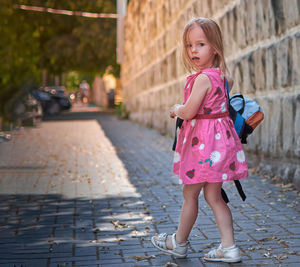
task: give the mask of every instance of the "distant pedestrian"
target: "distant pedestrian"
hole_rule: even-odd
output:
[[[181,258],[187,257],[188,238],[198,214],[198,200],[199,194],[203,188],[205,200],[213,211],[221,237],[221,244],[217,249],[213,249],[204,256],[205,260],[212,261],[235,262],[241,261],[240,250],[235,244],[231,211],[221,196],[222,182],[227,181],[238,180],[248,176],[248,169],[240,139],[235,131],[233,123],[229,116],[226,89],[224,85],[227,69],[224,57],[222,35],[219,27],[213,20],[206,18],[194,18],[186,26],[183,33],[183,61],[185,66],[190,72],[195,71],[192,75],[188,76],[186,85],[184,89],[184,105],[176,104],[170,109],[170,118],[178,117],[184,120],[178,134],[178,138],[174,156],[173,172],[178,175],[183,186],[183,193],[184,201],[181,212],[179,225],[176,233],[169,235],[165,233],[157,234],[151,238],[153,245],[163,251]],[[226,77],[231,87],[233,82],[227,75]]]
[[[80,91],[81,97],[81,101],[86,104],[87,102],[88,104],[89,99],[90,87],[86,80],[83,80],[80,85]]]

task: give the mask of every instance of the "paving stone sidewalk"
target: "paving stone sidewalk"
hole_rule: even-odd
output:
[[[230,205],[233,215],[237,245],[242,249],[243,261],[237,264],[208,263],[203,260],[203,254],[219,243],[219,236],[212,213],[201,196],[199,200],[199,216],[190,238],[189,255],[187,259],[176,259],[160,252],[151,246],[150,237],[157,232],[166,232],[171,233],[176,230],[182,203],[181,188],[176,177],[171,172],[173,155],[171,151],[172,139],[160,135],[155,131],[138,125],[129,121],[122,121],[109,114],[94,112],[73,112],[45,121],[37,128],[31,128],[15,132],[11,141],[0,144],[0,266],[32,267],[109,266],[135,267],[142,266],[263,266],[267,265],[282,266],[300,266],[300,196],[288,187],[283,187],[255,175],[242,181],[247,197],[246,201],[242,202],[237,193],[233,183],[226,183],[225,188],[230,200]]]

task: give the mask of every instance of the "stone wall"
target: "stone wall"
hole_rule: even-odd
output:
[[[181,35],[184,26],[190,18],[199,16],[212,18],[218,22],[223,32],[226,59],[232,76],[235,81],[233,92],[240,92],[258,101],[264,110],[265,119],[250,138],[248,144],[244,147],[253,166],[260,166],[262,171],[271,176],[279,175],[287,182],[293,181],[296,186],[300,188],[300,72],[299,64],[300,60],[300,2],[296,0],[167,0],[148,0],[142,1],[130,0],[125,25],[124,61],[121,68],[121,78],[123,89],[123,97],[131,119],[157,129],[164,134],[174,134],[174,121],[168,118],[169,107],[176,103],[182,103],[186,73],[181,60]]]
[[[91,94],[91,102],[101,107],[106,107],[108,106],[108,102],[107,91],[105,85],[105,83],[103,79],[97,75],[94,80],[92,85]]]

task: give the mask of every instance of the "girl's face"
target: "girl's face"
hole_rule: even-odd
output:
[[[187,35],[187,42],[186,47],[188,55],[193,65],[197,71],[199,71],[203,69],[212,67],[214,59],[215,53],[214,49],[212,48],[208,42],[206,37],[202,29],[202,28],[197,25],[193,25],[189,31]]]

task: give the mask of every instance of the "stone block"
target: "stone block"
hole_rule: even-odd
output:
[[[254,93],[256,88],[255,81],[255,64],[254,60],[253,53],[252,53],[243,58],[242,60],[241,67],[242,65],[243,81],[243,91],[240,93],[247,94],[252,94]]]
[[[273,177],[275,175],[276,171],[276,167],[270,164],[263,163],[259,165],[261,174],[266,175],[270,177]]]
[[[277,53],[276,52],[277,58],[276,62],[277,68],[277,70],[278,86],[283,87],[285,87],[289,85],[288,82],[288,77],[290,73],[288,62],[288,56],[289,40],[288,38],[284,38],[276,47]]]
[[[237,9],[235,6],[233,9],[229,11],[227,17],[228,15],[228,32],[230,33],[229,35],[231,38],[230,47],[229,45],[230,50],[230,54],[232,54],[235,50],[236,52],[238,48],[237,31],[236,26],[237,26],[236,22],[237,18]],[[225,46],[226,48],[228,47],[226,46]],[[224,37],[224,34],[223,35]]]
[[[295,100],[294,96],[284,96],[282,100],[282,121],[283,125],[282,130],[282,140],[283,146],[282,150],[285,157],[292,157],[294,153],[293,154],[294,146],[294,134],[295,116],[294,112],[295,108]]]
[[[295,0],[283,0],[283,10],[285,21],[286,27],[289,28],[290,28],[296,25],[299,25],[300,19],[299,12],[300,14],[299,6],[300,8],[299,1]]]
[[[300,83],[300,70],[299,66],[300,58],[300,31],[293,36],[292,41],[291,50],[289,50],[289,59],[291,62],[291,84],[292,86],[299,85]]]
[[[300,190],[300,166],[298,166],[295,171],[293,179],[293,185],[297,188],[295,189]]]
[[[276,63],[275,65],[276,59],[276,50],[274,45],[272,45],[266,49],[265,64],[265,70],[267,74],[266,77],[266,89],[269,90],[274,90],[275,86],[276,88],[277,83],[275,79],[277,72]]]
[[[255,16],[256,14],[255,23],[256,33],[255,40],[261,40],[265,38],[267,24],[265,20],[266,16],[264,16],[264,14],[266,11],[266,9],[263,9],[263,4],[261,0],[256,0],[254,1],[255,9]]]
[[[275,157],[280,155],[282,151],[282,121],[281,102],[281,98],[277,96],[272,98],[270,108],[270,113],[268,114],[269,118],[269,135],[270,149],[269,151],[270,155],[275,156]]]
[[[283,182],[287,184],[287,183],[291,183],[293,182],[295,170],[295,166],[291,165],[286,165],[285,171],[284,172],[282,176],[281,175],[281,180],[282,178]]]
[[[256,154],[261,152],[261,144],[262,128],[260,124],[254,131],[251,135],[248,136],[247,141],[247,145],[244,146],[244,149],[249,152],[251,152]]]
[[[245,48],[246,46],[246,40],[245,36],[246,32],[245,27],[245,21],[244,17],[246,10],[245,1],[241,1],[240,3],[241,4],[237,6],[237,12],[236,10],[237,15],[237,19],[235,23],[236,24],[235,28],[237,29],[237,40],[239,48]]]
[[[295,155],[299,160],[300,156],[300,93],[298,93],[298,94],[295,98],[296,102],[295,107],[295,111],[294,128],[294,153]]]
[[[235,63],[234,64],[233,71],[232,71],[234,82],[233,89],[232,87],[231,94],[234,94],[239,92],[243,90],[242,89],[243,83],[242,85],[243,78],[242,74],[243,75],[241,63],[237,62]]]
[[[263,36],[265,37],[269,37],[275,35],[275,23],[274,12],[272,6],[272,4],[270,0],[261,0],[263,1],[258,1],[257,9],[259,10],[263,10],[263,24],[267,27],[263,29],[266,31]],[[263,38],[259,39],[257,40],[260,40],[265,39]],[[259,6],[261,3],[262,7]]]
[[[255,2],[253,1],[245,1],[245,3],[246,9],[244,14],[246,34],[245,36],[247,44],[248,45],[250,45],[254,43],[255,42],[256,28],[255,24],[256,22],[256,15]]]
[[[255,51],[253,56],[254,58],[254,66],[255,64],[254,70],[255,82],[256,92],[259,91],[264,91],[266,86],[266,77],[265,58],[265,53],[266,53],[265,49],[262,48]]]
[[[269,153],[270,141],[270,137],[269,139],[271,132],[270,126],[271,114],[270,109],[271,103],[271,99],[267,98],[266,99],[262,99],[260,103],[264,111],[264,120],[260,127],[261,127],[262,134],[261,137],[261,146],[263,154],[268,155]]]
[[[281,0],[272,0],[271,3],[274,15],[275,21],[275,26],[276,34],[279,35],[283,33],[285,31],[286,27],[286,23],[284,13],[283,1]]]

